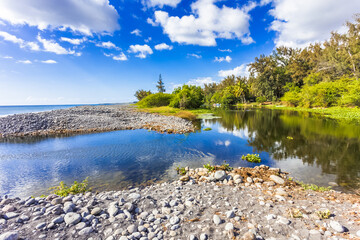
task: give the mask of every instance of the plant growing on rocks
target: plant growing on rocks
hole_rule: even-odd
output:
[[[292,209],[288,209],[288,211],[287,211],[289,216],[292,218],[302,218],[303,216],[303,214],[300,209],[296,208],[290,208]]]
[[[176,167],[177,174],[182,175],[182,176],[186,175],[187,171],[186,171],[185,167],[178,167],[180,166]]]
[[[320,219],[329,219],[330,215],[331,217],[331,212],[327,209],[325,210],[320,210],[315,212],[316,214],[319,218]]]
[[[308,184],[301,182],[296,182],[301,185],[301,187],[305,190],[311,190],[320,192],[329,191],[331,190],[331,186],[325,187],[318,186],[314,184]]]
[[[92,190],[88,186],[88,177],[81,182],[74,181],[74,182],[71,186],[67,186],[63,181],[61,181],[59,186],[51,187],[49,190],[53,191],[51,193],[55,194],[59,196],[65,197],[69,195],[69,194],[76,195],[74,194],[84,193]]]
[[[245,160],[249,162],[256,163],[260,163],[261,161],[261,157],[260,159],[259,154],[247,154],[245,157],[243,154],[242,159],[243,160]]]
[[[215,166],[213,166],[209,163],[202,166],[204,167],[204,168],[208,170],[208,172],[211,172],[215,170]]]

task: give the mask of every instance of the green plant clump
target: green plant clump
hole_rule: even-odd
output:
[[[79,183],[80,182],[74,181],[74,182],[71,186],[67,186],[63,181],[61,181],[59,186],[52,187],[49,189],[52,191],[50,192],[59,196],[65,197],[71,194],[73,195],[83,193],[90,191],[91,191],[91,188],[88,187],[88,176],[86,179]]]
[[[208,170],[208,172],[211,172],[215,170],[215,166],[213,166],[209,163],[202,166],[204,167],[204,168]]]
[[[245,160],[249,162],[256,163],[260,163],[261,161],[261,157],[260,159],[259,154],[247,154],[245,157],[243,154],[242,159],[243,160]]]
[[[177,174],[182,175],[182,176],[186,175],[187,172],[185,168],[183,167],[176,167]]]
[[[226,171],[230,171],[234,169],[228,165],[230,164],[227,164],[225,161],[220,167],[220,169]]]
[[[331,190],[331,186],[327,187],[324,187],[318,186],[314,184],[308,184],[301,182],[296,182],[301,185],[301,187],[305,190],[311,190],[320,192],[329,191]]]
[[[321,210],[319,211],[314,212],[316,213],[316,214],[319,218],[320,219],[329,219],[330,215],[331,217],[331,212],[327,209],[322,211]]]
[[[141,107],[153,107],[168,106],[174,95],[162,93],[155,93],[157,94],[152,94],[147,96],[137,103],[138,106]]]
[[[204,128],[203,131],[211,131],[213,129],[209,127],[208,128]]]

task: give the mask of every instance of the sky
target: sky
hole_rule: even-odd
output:
[[[331,31],[345,31],[344,23],[353,19],[354,14],[360,13],[360,0],[354,0],[200,0],[30,0],[0,0],[0,105],[32,105],[114,103],[135,101],[134,92],[139,89],[150,90],[156,93],[156,83],[161,73],[167,93],[184,84],[191,84],[201,86],[205,83],[218,82],[228,75],[247,76],[247,65],[261,54],[269,55],[277,46],[285,46],[303,48],[314,42],[321,42],[329,38]]]

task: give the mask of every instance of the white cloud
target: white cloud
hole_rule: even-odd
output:
[[[19,45],[21,49],[22,48],[26,48],[35,51],[39,51],[40,49],[39,45],[37,43],[33,42],[29,42],[17,37],[14,35],[10,34],[6,32],[0,31],[0,36],[4,38],[5,41],[8,41]]]
[[[65,37],[61,37],[60,40],[66,42],[70,43],[74,45],[79,45],[85,41],[86,39],[87,38],[83,38],[79,39],[79,38],[74,39]]]
[[[147,18],[147,23],[152,25],[153,26],[157,26],[160,25],[153,20],[154,19],[149,18]]]
[[[161,25],[164,32],[168,35],[172,42],[174,42],[204,46],[216,46],[216,38],[227,39],[240,39],[243,44],[249,44],[253,42],[252,38],[250,37],[249,26],[250,15],[247,13],[256,6],[253,4],[240,8],[231,8],[224,5],[220,8],[215,5],[218,0],[198,0],[191,5],[192,14],[184,16],[180,18],[176,16],[170,16],[166,11],[155,11],[155,22]]]
[[[166,44],[166,43],[162,43],[157,45],[156,44],[155,49],[160,51],[163,50],[172,50],[173,48],[174,47]]]
[[[4,59],[13,59],[13,57],[11,56],[3,56]]]
[[[197,86],[204,87],[205,84],[217,83],[210,77],[200,77],[198,78],[189,80],[189,81],[184,84],[188,85],[192,85]],[[174,84],[173,87],[173,89],[183,86],[183,84]]]
[[[152,37],[149,37],[143,41],[147,42],[146,43],[150,42],[152,39]]]
[[[239,66],[234,68],[235,69],[225,70],[221,70],[218,72],[218,76],[221,77],[225,77],[233,75],[238,76],[244,76],[248,77],[249,75],[249,66],[248,68],[247,64],[243,64]]]
[[[43,45],[43,50],[47,52],[50,52],[58,54],[76,54],[75,51],[71,50],[68,50],[61,46],[56,42],[53,40],[42,39],[40,35],[37,36],[38,41],[42,43]]]
[[[191,53],[192,54],[187,54],[188,57],[193,57],[199,59],[203,58],[202,57],[202,56],[197,54]]]
[[[123,53],[121,53],[121,54],[117,56],[113,56],[113,59],[117,61],[127,61],[128,60],[127,56]]]
[[[101,42],[96,44],[96,46],[109,49],[114,49],[118,50],[121,48],[119,48],[113,43],[109,41],[105,42]]]
[[[142,4],[147,7],[153,7],[157,6],[161,8],[165,5],[172,6],[170,7],[175,7],[182,1],[180,0],[142,0]]]
[[[225,56],[227,57],[215,57],[215,60],[213,61],[217,62],[221,62],[225,61],[229,63],[231,62],[232,58],[229,56]]]
[[[29,60],[18,60],[17,63],[27,64],[31,64],[33,63]]]
[[[149,55],[153,54],[153,52],[151,48],[147,44],[141,45],[135,44],[137,45],[131,45],[129,51],[131,53],[139,53],[135,56],[143,59],[146,58],[148,54]]]
[[[56,0],[34,0],[30,1],[26,0],[0,0],[0,19],[4,20],[11,24],[26,24],[30,26],[36,26],[39,30],[50,29],[59,29],[61,30],[70,29],[75,32],[79,32],[88,35],[92,35],[92,33],[111,33],[120,28],[118,21],[119,16],[114,7],[110,5],[109,0],[62,0],[61,3]]]
[[[233,51],[229,49],[217,49],[221,52],[227,52],[231,53]]]
[[[279,46],[283,45],[293,47],[304,47],[312,43],[327,40],[330,36],[331,31],[341,31],[346,20],[351,20],[352,15],[360,12],[360,1],[345,1],[345,2],[337,0],[303,0],[299,1],[287,0],[273,0],[274,9],[269,12],[275,19],[271,25],[271,29],[278,32],[278,35],[275,41],[276,45]]]
[[[134,30],[130,33],[137,36],[141,36],[141,30],[137,29]]]
[[[47,64],[55,64],[58,62],[54,60],[49,59],[51,60],[45,60],[40,62]]]

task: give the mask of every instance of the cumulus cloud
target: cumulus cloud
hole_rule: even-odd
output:
[[[137,36],[141,36],[141,30],[137,29],[134,30],[130,33]]]
[[[82,39],[76,38],[74,39],[65,37],[61,37],[60,40],[64,42],[67,42],[74,45],[79,45],[85,41],[87,39],[85,38],[80,38]]]
[[[218,72],[218,76],[221,77],[225,77],[233,75],[238,76],[243,76],[248,77],[249,75],[249,66],[248,68],[247,64],[243,64],[239,66],[234,68],[235,69],[225,70],[221,70]]]
[[[214,83],[216,82],[210,77],[200,77],[198,78],[189,80],[189,81],[185,83],[187,85],[192,85],[197,86],[204,87],[205,84],[209,84]],[[174,89],[182,86],[184,84],[176,84],[174,85],[173,86]]]
[[[191,53],[190,55],[190,53],[186,55],[189,57],[193,57],[199,59],[203,58],[202,57],[202,56],[197,54]]]
[[[160,43],[162,44],[155,45],[154,49],[155,47],[155,49],[160,51],[163,50],[172,50],[173,48],[173,46],[168,45],[165,43]]]
[[[57,61],[49,59],[49,60],[40,61],[43,63],[48,64],[56,64],[57,62]]]
[[[113,59],[117,61],[127,61],[128,60],[127,56],[123,53],[121,53],[121,54],[117,56],[113,56]]]
[[[94,33],[111,33],[120,28],[118,21],[119,16],[114,7],[110,5],[109,0],[62,0],[60,4],[58,0],[34,0],[30,1],[26,0],[0,0],[0,19],[1,19],[11,24],[26,24],[30,26],[34,26],[41,30],[48,29],[58,29],[62,30],[66,29],[70,29],[75,32],[79,32],[83,34],[90,35]]]
[[[144,59],[145,58],[149,55],[153,54],[153,52],[151,48],[147,44],[141,45],[137,44],[135,45],[131,45],[129,51],[127,52],[133,53],[137,53],[136,57]]]
[[[44,39],[39,35],[38,34],[37,38],[40,43],[42,43],[43,47],[43,50],[47,52],[50,52],[61,55],[70,54],[76,54],[75,51],[66,49],[53,40],[50,40]]]
[[[175,7],[182,1],[180,0],[142,0],[142,4],[146,7],[150,8],[151,7],[155,7],[157,6],[161,8],[166,5],[168,6]]]
[[[96,44],[96,46],[109,49],[114,49],[118,50],[121,48],[119,48],[113,43],[109,41],[105,42],[101,42]]]
[[[33,63],[29,60],[18,60],[17,63],[27,64],[31,64]]]
[[[168,35],[172,42],[176,42],[186,44],[190,44],[204,46],[216,46],[216,38],[227,39],[239,39],[244,44],[249,44],[253,42],[252,38],[250,36],[249,25],[250,15],[247,13],[256,6],[252,4],[245,6],[242,8],[231,8],[224,5],[220,8],[214,3],[220,0],[198,0],[191,4],[191,8],[192,14],[181,17],[171,16],[165,11],[155,11],[155,23],[160,24],[162,27],[164,32]]]
[[[343,27],[344,22],[351,19],[352,15],[360,11],[360,1],[348,1],[344,2],[336,0],[303,0],[299,1],[287,0],[274,0],[273,3],[274,8],[269,12],[275,19],[271,25],[271,29],[277,32],[278,34],[275,42],[277,46],[285,45],[291,47],[304,47],[312,43],[327,40],[330,36],[330,31],[340,31]]]
[[[229,56],[225,56],[227,57],[215,57],[215,60],[213,61],[217,62],[221,62],[225,61],[229,63],[231,62],[232,58]]]
[[[16,37],[16,36],[3,31],[0,31],[0,37],[1,37],[6,41],[14,43],[19,45],[21,47],[19,48],[24,48],[29,49],[35,51],[39,51],[40,49],[39,45],[37,43],[33,42],[26,41],[20,38]]]

